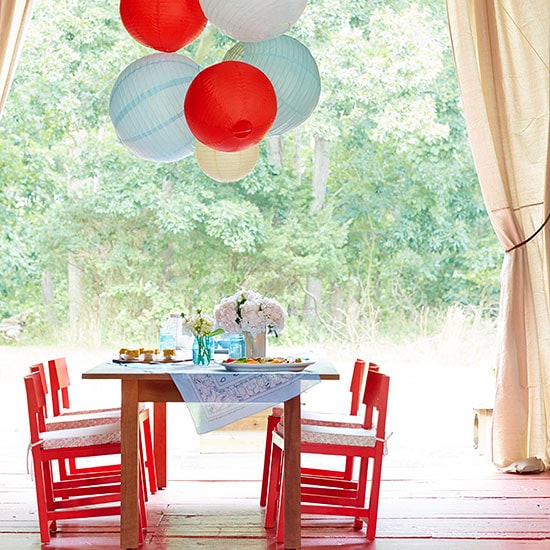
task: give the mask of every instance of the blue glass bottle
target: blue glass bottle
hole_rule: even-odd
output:
[[[178,319],[180,315],[176,313],[171,313],[169,317],[162,326],[160,331],[159,340],[159,349],[161,352],[165,349],[169,349],[176,350],[177,331]]]
[[[230,337],[228,356],[230,358],[238,359],[241,358],[246,357],[246,350],[244,336],[241,332],[238,334],[231,334]]]

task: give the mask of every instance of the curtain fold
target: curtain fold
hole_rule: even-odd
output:
[[[541,0],[447,0],[447,10],[455,64],[469,137],[485,203],[492,223],[505,252],[501,275],[501,295],[499,317],[497,368],[493,421],[492,458],[495,466],[502,467],[536,456],[550,466],[550,291],[549,272],[550,252],[549,113],[550,1]]]
[[[16,68],[23,42],[25,31],[31,18],[33,2],[33,0],[0,0],[0,117],[6,102],[9,90]]]

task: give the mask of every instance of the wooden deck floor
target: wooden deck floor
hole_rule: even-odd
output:
[[[392,365],[391,407],[389,425],[394,431],[384,465],[377,539],[370,543],[345,520],[328,520],[324,518],[303,518],[302,548],[392,550],[483,550],[550,549],[550,472],[533,476],[505,474],[497,471],[487,458],[472,448],[472,382],[475,378],[474,370],[437,368],[413,369]],[[261,430],[237,435],[215,431],[201,441],[194,431],[184,405],[168,404],[168,487],[150,498],[148,505],[148,531],[143,550],[179,550],[202,548],[210,550],[281,549],[274,541],[274,533],[263,529],[263,512],[258,503],[262,462],[261,446],[264,435]],[[30,364],[44,358],[28,352],[20,359],[8,360],[10,349],[4,348],[0,373],[1,390],[0,416],[11,421],[0,424],[0,550],[40,549],[33,482],[24,467],[28,436],[22,377]],[[65,521],[47,548],[54,550],[118,550],[119,532],[118,517],[99,520]],[[305,395],[312,409],[334,404],[335,386],[327,383]],[[79,382],[77,372],[73,377],[74,401],[84,408],[95,405],[98,394]],[[113,399],[102,406],[115,404],[120,392],[117,384],[102,385],[101,399]],[[81,370],[100,362],[98,357],[86,355],[81,362]],[[218,448],[226,453],[201,452]],[[81,357],[74,355],[71,365]],[[342,395],[346,394],[344,379]]]
[[[303,548],[343,548],[350,550],[365,548],[376,550],[411,549],[476,550],[549,549],[550,545],[550,473],[532,476],[511,475],[498,472],[484,458],[473,454],[463,468],[429,467],[392,467],[389,459],[383,477],[377,540],[369,544],[363,532],[355,532],[349,520],[305,517],[302,526]],[[263,529],[263,510],[258,506],[260,453],[189,455],[172,456],[171,463],[184,465],[188,476],[184,479],[180,470],[176,480],[172,476],[166,489],[150,497],[148,508],[149,528],[143,549],[164,550],[195,548],[220,549],[278,549],[282,546],[274,543],[274,532]],[[0,549],[36,549],[40,547],[32,482],[26,473],[0,474]],[[87,548],[118,549],[118,518],[64,521],[47,548],[76,550]]]

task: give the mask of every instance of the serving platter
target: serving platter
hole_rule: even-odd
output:
[[[300,372],[310,365],[314,364],[314,361],[303,361],[299,362],[277,363],[244,363],[230,362],[231,363],[222,362],[218,363],[221,365],[229,372],[241,372],[252,373],[259,372],[266,373],[289,372]]]
[[[168,359],[152,360],[146,361],[148,360],[130,359],[123,359],[117,358],[112,360],[113,363],[120,364],[142,364],[146,365],[151,364],[165,364],[180,363],[190,361],[190,359],[182,359],[176,360]]]

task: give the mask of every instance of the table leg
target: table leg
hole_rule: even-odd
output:
[[[300,458],[301,442],[300,395],[284,402],[284,452],[285,456],[284,475],[284,549],[301,549],[301,469]]]
[[[154,449],[157,478],[157,485],[159,489],[165,488],[167,484],[167,462],[166,439],[166,402],[154,402]]]
[[[122,379],[121,418],[121,510],[120,545],[122,549],[138,548],[139,544],[139,531],[140,527],[139,514],[139,432],[138,413],[139,409],[138,396],[138,381]]]

